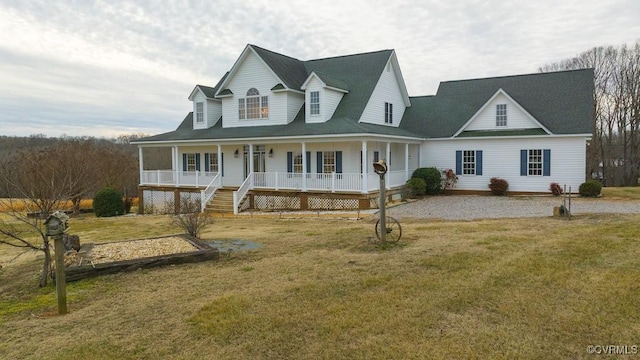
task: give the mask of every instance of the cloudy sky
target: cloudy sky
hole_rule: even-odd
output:
[[[631,44],[640,39],[640,0],[527,0],[523,1],[377,0],[339,0],[307,1],[253,0],[244,2],[227,0],[192,1],[50,0],[0,0],[0,135],[25,136],[32,134],[109,137],[130,133],[155,134],[173,130],[192,108],[187,98],[196,83],[213,86],[231,67],[248,42],[302,60],[395,48],[410,96],[434,94],[440,81],[507,75],[536,72],[541,65],[572,57],[595,46]]]

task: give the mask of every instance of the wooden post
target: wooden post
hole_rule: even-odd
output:
[[[56,271],[56,276],[55,280],[56,284],[56,296],[57,300],[58,312],[61,316],[67,313],[66,290],[65,267],[64,261],[64,257],[65,249],[62,235],[56,235],[52,238],[54,238]]]

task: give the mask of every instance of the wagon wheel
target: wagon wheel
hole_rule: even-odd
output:
[[[392,217],[386,217],[386,238],[387,242],[398,242],[401,237],[402,233],[402,229],[399,221]],[[380,219],[378,219],[375,226],[375,230],[378,240],[380,240]]]

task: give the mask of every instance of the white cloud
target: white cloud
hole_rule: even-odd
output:
[[[0,92],[0,133],[23,135],[35,133],[81,135],[101,133],[146,132],[168,131],[176,127],[191,107],[186,98],[196,83],[213,85],[232,65],[246,44],[250,43],[303,60],[392,48],[396,49],[410,95],[433,94],[440,81],[535,72],[539,66],[574,56],[595,46],[631,43],[640,38],[640,2],[633,0],[598,1],[594,0],[560,2],[551,0],[506,2],[494,0],[456,2],[433,0],[424,1],[336,0],[308,3],[274,0],[196,2],[151,0],[143,2],[119,0],[73,1],[18,0],[0,3]]]

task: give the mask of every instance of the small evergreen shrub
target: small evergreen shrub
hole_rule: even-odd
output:
[[[563,193],[563,189],[562,188],[558,183],[554,182],[552,182],[549,187],[549,189],[554,196],[558,196],[562,194]]]
[[[412,178],[421,178],[425,183],[425,193],[431,195],[436,194],[440,192],[442,188],[442,178],[441,173],[438,169],[434,167],[428,168],[420,168],[416,169],[412,175]]]
[[[110,217],[125,214],[125,208],[122,193],[112,188],[103,188],[94,195],[93,202],[93,206],[94,212],[97,217]]]
[[[414,197],[425,195],[426,185],[423,179],[421,178],[412,178],[407,181],[406,186],[408,193],[409,197],[412,198],[416,198]]]
[[[579,188],[579,193],[581,196],[590,197],[595,197],[601,194],[602,185],[599,181],[595,180],[588,180],[580,185]]]
[[[502,196],[500,195],[505,195],[508,189],[509,184],[506,180],[501,178],[494,177],[490,179],[490,182],[488,186],[489,187],[492,194]]]

